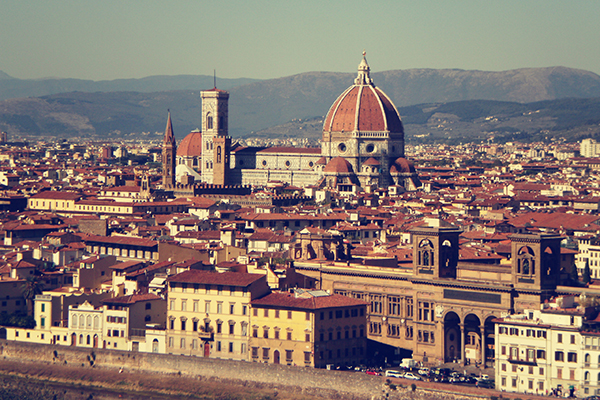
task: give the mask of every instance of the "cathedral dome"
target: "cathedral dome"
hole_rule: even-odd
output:
[[[325,119],[323,132],[345,132],[364,131],[368,132],[377,131],[389,132],[391,136],[403,136],[404,130],[398,111],[388,96],[381,90],[375,86],[369,74],[370,68],[363,52],[363,58],[358,68],[358,75],[353,85],[344,91],[332,105]]]
[[[182,157],[200,157],[202,154],[202,134],[199,130],[195,130],[190,133],[182,140],[178,146],[177,151],[177,156]]]
[[[353,169],[351,164],[346,160],[342,157],[335,157],[324,167],[323,172],[330,173],[353,173]]]
[[[413,164],[405,158],[401,157],[397,159],[396,159],[390,168],[390,173],[415,173],[415,168]]]

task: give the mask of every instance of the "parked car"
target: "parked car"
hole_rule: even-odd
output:
[[[366,374],[371,375],[378,376],[382,375],[377,371],[372,370],[368,370],[367,369]]]
[[[419,374],[424,376],[428,376],[430,372],[430,369],[426,367],[422,367],[424,368],[420,368],[418,371]]]
[[[396,370],[388,370],[385,372],[385,376],[388,377],[392,377],[399,378],[403,377],[404,373],[401,372]]]
[[[495,387],[495,382],[494,380],[486,379],[480,379],[478,382],[478,386],[482,388],[489,388],[494,389]]]
[[[420,376],[416,375],[415,374],[411,372],[408,372],[404,374],[403,378],[413,380],[422,380]]]

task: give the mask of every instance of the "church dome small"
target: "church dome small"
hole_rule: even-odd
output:
[[[413,164],[405,158],[401,157],[397,159],[396,159],[390,168],[390,173],[415,173],[415,168]]]
[[[363,166],[379,166],[381,165],[379,161],[372,157],[369,157],[363,164]]]
[[[324,167],[323,172],[330,173],[353,173],[353,169],[351,164],[347,160],[342,157],[335,157]]]
[[[199,130],[195,130],[190,133],[182,140],[178,146],[177,151],[177,156],[184,157],[200,157],[202,154],[202,134]]]
[[[323,132],[345,132],[350,133],[356,131],[387,131],[392,136],[403,136],[404,132],[402,121],[396,108],[388,96],[381,90],[374,85],[370,75],[370,68],[363,52],[363,58],[358,68],[358,75],[353,85],[344,91],[332,105],[325,119]]]

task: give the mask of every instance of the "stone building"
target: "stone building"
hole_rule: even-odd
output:
[[[444,226],[441,221],[433,220],[429,225],[413,228],[411,232],[413,247],[413,264],[409,268],[404,264],[369,265],[368,259],[363,263],[350,262],[346,260],[296,259],[293,264],[297,272],[311,276],[319,281],[321,289],[370,302],[368,317],[368,338],[384,348],[380,353],[398,362],[410,350],[413,357],[427,365],[436,365],[451,361],[469,363],[490,362],[494,357],[494,319],[511,312],[534,308],[555,294],[558,283],[560,259],[560,236],[544,234],[521,234],[511,236],[512,250],[510,263],[486,264],[462,262],[459,257],[459,237],[461,230],[453,226]]]
[[[202,132],[195,131],[186,136],[180,145],[181,149],[177,154],[177,162],[181,174],[191,175],[205,183],[221,185],[264,185],[273,180],[300,186],[317,185],[336,189],[348,193],[355,193],[366,187],[385,187],[391,185],[399,185],[407,190],[414,190],[421,185],[414,168],[404,156],[404,128],[398,112],[390,98],[374,84],[370,74],[370,69],[364,53],[358,68],[358,74],[353,84],[338,97],[329,110],[324,122],[321,148],[265,147],[244,147],[233,143],[228,134],[228,92],[215,88],[201,92],[202,102]],[[165,146],[170,146],[167,136],[168,131],[165,135]]]

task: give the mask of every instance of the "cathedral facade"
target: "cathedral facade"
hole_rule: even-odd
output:
[[[324,122],[321,148],[267,147],[244,147],[233,143],[228,134],[228,105],[229,93],[215,88],[202,92],[202,130],[190,133],[181,143],[177,152],[177,176],[191,175],[202,182],[219,185],[266,185],[270,182],[282,182],[297,186],[316,186],[335,189],[341,192],[355,193],[367,187],[386,187],[395,184],[407,190],[415,190],[420,184],[414,168],[404,156],[404,128],[398,112],[392,101],[382,90],[375,86],[370,76],[370,69],[364,53],[358,68],[358,74],[353,84],[339,96],[330,108]]]

